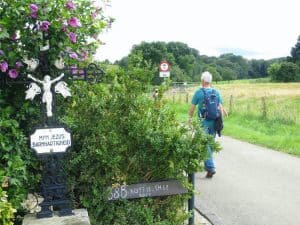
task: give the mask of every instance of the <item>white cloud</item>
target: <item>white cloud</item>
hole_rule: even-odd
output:
[[[213,55],[217,56],[221,53],[217,50],[222,48],[239,49],[259,53],[253,58],[264,58],[266,59],[286,56],[290,54],[291,47],[295,45],[297,38],[300,33],[299,27],[300,15],[298,11],[300,7],[300,1],[296,0],[279,0],[275,1],[257,0],[188,0],[184,1],[172,0],[129,0],[125,1],[117,0],[111,0],[111,8],[107,13],[116,19],[111,29],[105,34],[99,35],[106,44],[99,49],[97,55],[97,59],[108,59],[112,61],[119,59],[127,55],[134,44],[138,44],[144,41],[179,41],[199,50],[200,54]]]

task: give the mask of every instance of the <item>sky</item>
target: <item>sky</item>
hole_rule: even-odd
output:
[[[97,51],[95,58],[99,60],[103,60],[107,59],[113,62],[127,56],[134,45],[139,45],[142,41],[151,42],[159,41],[168,42],[174,41],[185,43],[190,47],[198,50],[200,55],[215,56],[226,53],[232,53],[236,55],[240,55],[248,59],[269,59],[289,56],[292,47],[294,47],[300,34],[300,0],[183,0],[111,0],[110,6],[106,8],[106,14],[114,18],[115,22],[112,24],[111,28],[99,35],[100,39],[105,43]]]

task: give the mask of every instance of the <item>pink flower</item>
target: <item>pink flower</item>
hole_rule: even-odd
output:
[[[66,3],[66,7],[71,10],[75,10],[76,8],[75,4],[71,1],[67,1]]]
[[[71,32],[68,34],[68,35],[71,42],[76,43],[77,39],[76,40],[77,37],[75,33]]]
[[[37,19],[38,15],[37,16],[37,12],[32,12],[31,15],[32,18]]]
[[[91,14],[93,15],[91,15],[93,19],[96,19],[97,15],[97,13],[95,12],[93,13]]]
[[[8,63],[6,61],[2,61],[0,64],[0,68],[1,72],[6,72],[8,68]]]
[[[67,31],[67,27],[64,25],[62,25],[62,28],[61,28],[63,32],[66,32]]]
[[[42,21],[42,23],[40,27],[40,30],[45,31],[47,31],[49,27],[51,24],[50,22],[46,21]]]
[[[95,33],[94,35],[93,33],[93,37],[96,41],[98,37],[98,34]]]
[[[82,70],[79,70],[79,75],[81,76],[85,75],[85,74],[84,70],[80,69]]]
[[[73,53],[70,54],[70,57],[73,59],[78,59],[78,55],[77,54],[73,52]]]
[[[12,69],[8,71],[10,72],[8,73],[10,78],[14,79],[18,77],[19,74],[17,70],[16,69]]]
[[[75,17],[72,17],[68,22],[68,24],[72,27],[77,27],[81,26],[79,19]]]
[[[77,66],[76,65],[72,65],[71,68],[71,74],[73,74],[73,75],[78,73]]]
[[[17,40],[17,34],[15,32],[11,37],[12,40],[15,41]]]
[[[87,58],[87,52],[86,51],[82,51],[82,52],[81,56],[83,61],[85,61]]]
[[[23,66],[22,62],[18,61],[17,63],[16,61],[16,68],[20,69],[18,68],[22,67],[23,67]]]
[[[31,13],[36,13],[38,10],[38,6],[35,4],[30,4],[30,7]]]

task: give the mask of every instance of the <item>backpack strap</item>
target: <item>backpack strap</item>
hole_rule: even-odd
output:
[[[199,117],[204,118],[205,117],[205,113],[206,109],[205,106],[205,102],[207,94],[205,90],[205,88],[201,88],[201,90],[203,93],[203,102],[201,103],[202,105],[200,112]]]

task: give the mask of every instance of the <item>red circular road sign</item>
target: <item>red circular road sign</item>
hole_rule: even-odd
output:
[[[170,64],[166,61],[161,61],[159,66],[160,72],[166,72],[170,71]]]

